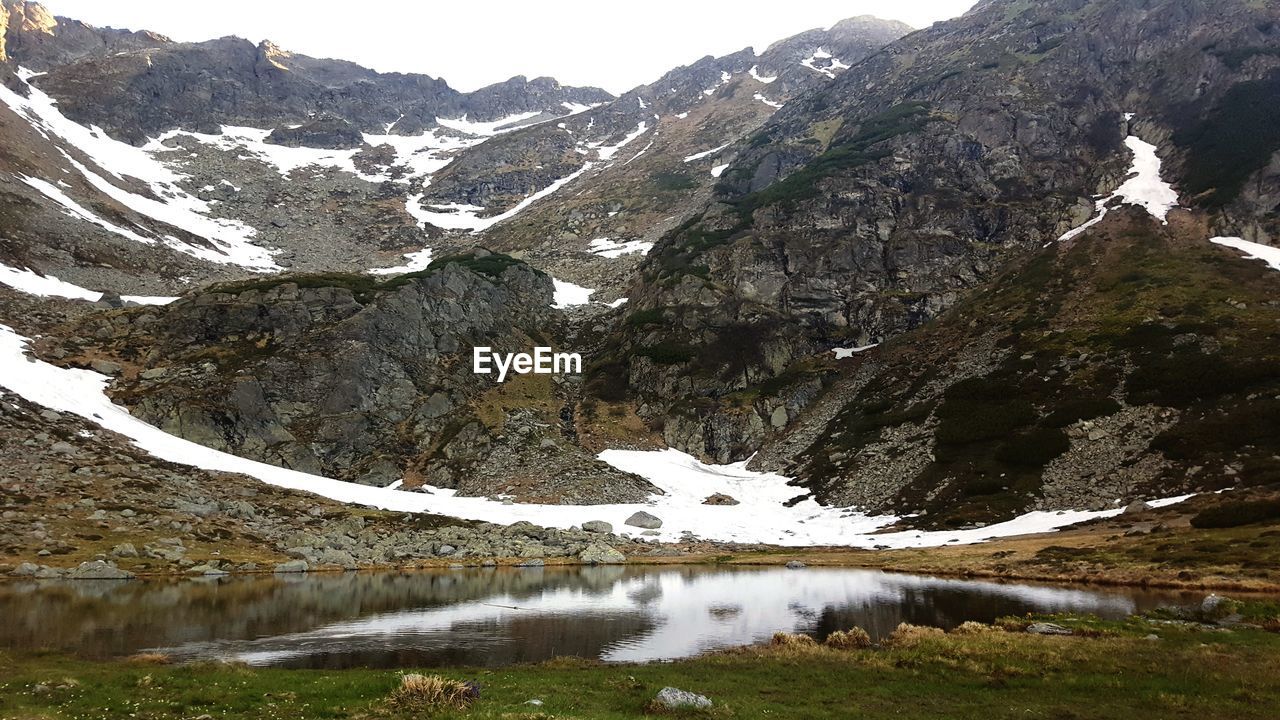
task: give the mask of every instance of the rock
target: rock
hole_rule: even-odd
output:
[[[793,560],[786,563],[785,567],[792,570],[801,569],[805,569],[807,566],[804,562]]]
[[[34,577],[40,569],[40,566],[27,562],[23,562],[18,565],[16,569],[9,573],[11,576],[18,577]]]
[[[306,573],[309,569],[308,563],[304,560],[299,559],[297,560],[292,560],[276,565],[274,569],[274,573]]]
[[[625,522],[626,525],[648,529],[656,529],[662,527],[662,520],[653,515],[643,511],[638,511],[629,517]]]
[[[613,526],[609,523],[604,521],[594,520],[585,522],[581,526],[583,531],[604,534],[609,534],[613,532]]]
[[[540,699],[535,698],[527,701],[523,704],[534,706],[541,706],[545,703]]]
[[[1211,594],[1202,600],[1200,607],[1200,617],[1207,621],[1230,621],[1236,616],[1240,608],[1240,603],[1235,600],[1215,594]]]
[[[217,567],[208,564],[204,564],[191,567],[187,570],[187,574],[209,576],[222,576],[229,575],[229,573]]]
[[[1044,635],[1071,635],[1073,631],[1058,624],[1038,622],[1034,623],[1027,627],[1026,632],[1033,634]]]
[[[545,561],[541,558],[535,558],[531,559],[527,559],[515,564],[515,567],[541,567],[545,566]]]
[[[701,709],[711,708],[713,704],[711,700],[704,696],[672,687],[664,687],[657,695],[654,701],[654,705],[666,710]]]
[[[123,371],[123,367],[119,364],[114,362],[99,359],[91,361],[90,366],[94,371],[102,374],[111,376],[118,375]]]
[[[1132,514],[1144,512],[1151,510],[1152,506],[1141,500],[1135,500],[1124,508],[1124,514]]]
[[[456,548],[452,545],[445,544],[440,546],[437,551],[436,554],[440,556],[447,556],[452,555],[456,552]]]
[[[624,564],[627,558],[621,552],[610,546],[600,543],[593,543],[579,553],[578,557],[582,562],[594,565],[607,564]]]
[[[731,496],[721,493],[717,493],[705,498],[701,504],[713,506],[734,506],[741,503]]]
[[[139,556],[139,554],[135,546],[130,543],[123,543],[113,547],[110,554],[115,557],[122,558],[135,558]]]
[[[54,443],[50,448],[53,452],[63,454],[73,454],[76,452],[76,448],[72,445],[64,441],[59,441]]]
[[[83,562],[76,568],[68,573],[67,578],[75,580],[123,580],[132,579],[135,575],[100,560]]]

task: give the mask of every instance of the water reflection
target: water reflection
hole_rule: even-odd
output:
[[[182,659],[226,658],[261,665],[336,668],[364,666],[500,665],[570,655],[617,661],[643,661],[684,657],[717,648],[762,641],[778,630],[824,635],[856,624],[881,638],[901,622],[949,628],[967,620],[990,621],[999,616],[1041,611],[1072,611],[1119,617],[1164,603],[1194,601],[1193,596],[1120,589],[1086,589],[943,579],[848,569],[761,569],[603,567],[559,569],[481,569],[440,573],[358,574],[247,578],[161,583],[66,582],[62,583],[0,583],[0,648],[50,648],[98,658],[147,651],[165,652]]]

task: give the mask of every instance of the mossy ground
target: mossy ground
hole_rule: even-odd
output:
[[[408,709],[389,702],[402,672],[387,670],[303,671],[220,665],[173,666],[124,661],[93,663],[52,655],[0,655],[0,718],[158,718],[211,716],[221,718],[396,718],[405,717],[534,719],[539,718],[640,718],[657,691],[669,685],[708,695],[717,704],[712,710],[676,716],[724,718],[941,718],[1134,718],[1274,718],[1280,710],[1280,687],[1273,680],[1280,668],[1280,635],[1255,628],[1224,629],[1138,618],[1113,623],[1089,617],[1054,616],[1043,618],[1080,631],[1077,637],[1042,637],[1014,631],[966,626],[967,633],[905,633],[901,641],[882,648],[840,650],[816,645],[757,646],[671,663],[612,665],[569,659],[493,670],[449,669],[427,671],[451,679],[476,681],[481,687],[481,699],[468,711]],[[1003,622],[1015,631],[1031,617]]]

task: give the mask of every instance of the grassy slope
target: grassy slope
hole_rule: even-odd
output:
[[[973,634],[930,634],[880,649],[840,651],[823,648],[752,647],[674,663],[633,666],[567,660],[495,670],[445,670],[441,676],[479,681],[483,698],[468,712],[433,713],[394,707],[386,700],[400,679],[396,671],[292,671],[209,665],[175,667],[123,662],[93,664],[58,656],[0,656],[0,718],[154,718],[211,716],[225,718],[467,717],[472,718],[637,718],[660,688],[671,685],[709,695],[718,707],[689,717],[868,718],[1072,718],[1191,717],[1274,718],[1280,710],[1280,688],[1273,680],[1280,668],[1280,636],[1255,629],[1220,630],[1134,619],[1121,623],[1059,617],[1054,621],[1085,630],[1090,637],[1042,637],[993,629]],[[533,697],[544,701],[542,708],[524,704]]]

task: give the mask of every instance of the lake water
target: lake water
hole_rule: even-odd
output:
[[[1198,602],[1199,595],[1129,589],[1069,587],[945,579],[852,569],[823,568],[605,567],[458,570],[443,572],[299,575],[143,582],[0,582],[0,648],[57,650],[97,658],[161,651],[181,660],[223,659],[294,668],[411,667],[454,665],[496,666],[568,655],[622,662],[674,659],[720,648],[766,641],[776,631],[802,632],[818,637],[856,625],[881,638],[901,622],[950,628],[968,620],[988,622],[1000,616],[1049,611],[1073,611],[1114,618],[1166,604]]]

